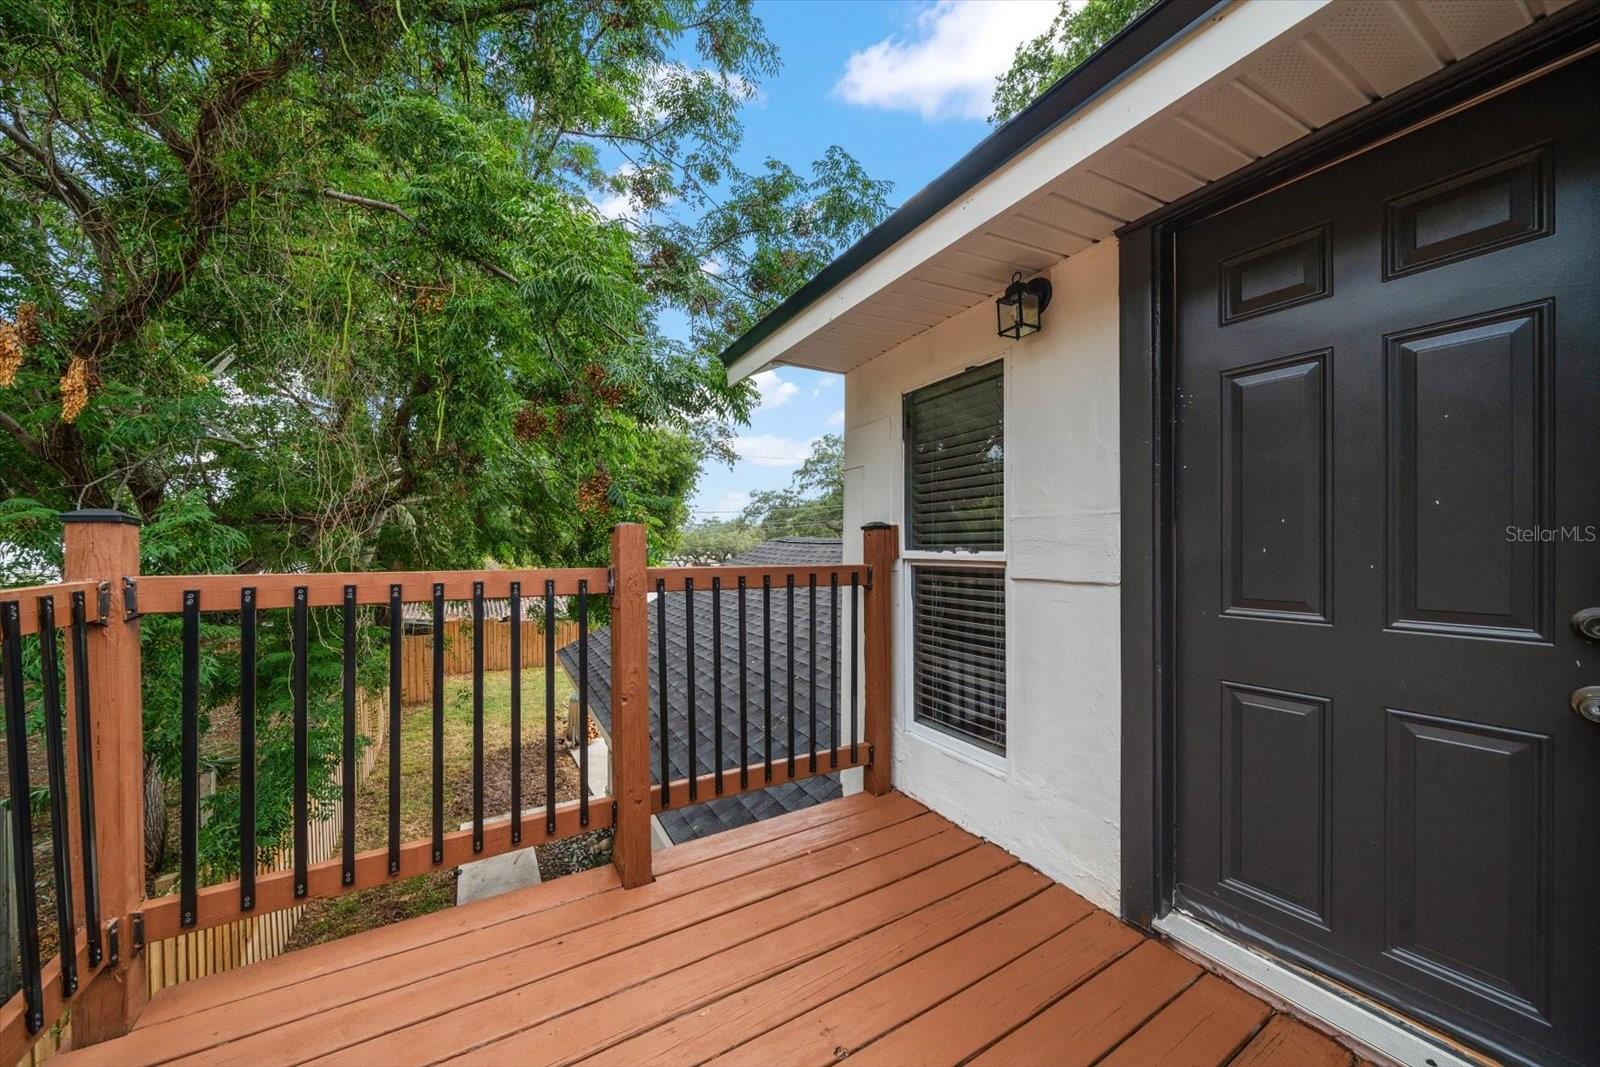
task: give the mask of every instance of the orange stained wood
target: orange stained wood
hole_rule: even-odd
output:
[[[626,891],[611,865],[163,990],[127,1036],[58,1057],[61,1067],[112,1064],[436,1063],[539,1064],[833,1063],[844,1056],[870,1064],[1221,1063],[1351,1065],[1347,1050],[1190,962],[903,795],[861,794],[656,853],[653,883]]]
[[[1354,1057],[1348,1051],[1329,1041],[1322,1035],[1288,1016],[1279,1015],[1272,1018],[1236,1058],[1234,1063],[1245,1067],[1351,1067]]]

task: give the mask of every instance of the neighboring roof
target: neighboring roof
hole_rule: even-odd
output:
[[[808,566],[816,564],[842,563],[842,543],[839,538],[797,537],[784,537],[769,540],[728,561],[727,566]]]
[[[673,795],[674,806],[657,816],[667,834],[676,844],[842,796],[838,774],[830,774],[686,806],[680,792]],[[669,772],[674,780],[688,777],[688,689],[684,595],[671,593],[667,599]],[[715,681],[712,652],[712,592],[694,593],[697,765],[700,775],[713,771],[715,746],[714,711]],[[722,591],[723,730],[724,767],[739,766],[739,639],[737,590]],[[789,643],[787,591],[779,585],[771,593],[773,729],[772,744],[775,763],[788,754],[787,650]],[[727,566],[802,566],[842,563],[842,542],[838,539],[789,537],[768,541],[729,561]],[[761,590],[746,591],[747,678],[751,762],[765,747],[764,725]],[[798,587],[794,598],[796,750],[802,760],[809,749],[810,706],[807,701],[812,662],[809,632],[811,619],[809,590]],[[827,587],[818,586],[816,689],[819,751],[830,745],[830,694],[835,692],[831,653],[834,628]],[[610,640],[608,627],[591,631],[589,649],[589,705],[603,732],[611,734]],[[658,616],[653,598],[649,613],[650,721],[653,781],[660,783],[660,680],[657,669]],[[569,676],[577,678],[577,646],[571,643],[557,653]],[[841,609],[849,593],[841,592]]]
[[[1059,123],[1067,120],[1105,88],[1220,4],[1212,0],[1158,0],[1082,63],[1059,80],[1022,111],[995,130],[753,326],[725,349],[720,359],[728,366],[886,249],[946,207]]]
[[[1566,0],[1471,4],[1442,0],[1301,0],[1161,0],[938,178],[744,334],[723,353],[732,381],[778,362],[845,374],[964,312],[991,302],[1016,272],[1031,277],[1108,240],[1119,230],[1510,36],[1580,19],[1594,6]],[[1058,292],[1051,316],[1070,323],[1072,293]]]

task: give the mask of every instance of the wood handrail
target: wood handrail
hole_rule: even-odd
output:
[[[36,634],[39,629],[38,604],[42,597],[52,597],[55,601],[55,629],[66,629],[71,623],[70,604],[73,593],[83,593],[85,600],[85,617],[87,622],[98,623],[104,621],[99,594],[100,583],[93,581],[65,581],[57,583],[24,587],[0,588],[0,603],[18,601],[21,636]]]
[[[763,578],[773,579],[774,588],[782,587],[786,578],[793,576],[798,587],[814,576],[820,586],[826,586],[830,577],[836,574],[841,585],[848,585],[853,576],[864,586],[870,584],[870,567],[863,565],[853,564],[747,567],[651,567],[647,573],[648,590],[655,593],[660,583],[667,592],[683,592],[689,581],[694,582],[696,592],[710,591],[712,579],[721,579],[723,592],[730,592],[736,589],[739,578],[744,578],[749,589],[760,588]]]
[[[293,607],[295,589],[306,588],[310,607],[342,607],[346,585],[354,585],[360,605],[388,605],[392,585],[400,584],[402,603],[430,602],[435,584],[443,584],[445,600],[470,600],[475,582],[483,582],[485,598],[508,598],[511,582],[520,582],[524,598],[543,596],[546,581],[554,581],[557,596],[577,595],[580,583],[586,583],[590,596],[603,596],[608,592],[609,572],[605,567],[576,569],[367,572],[296,574],[272,573],[229,575],[166,575],[141,578],[137,586],[138,609],[141,614],[176,614],[182,610],[184,592],[199,591],[203,611],[236,610],[243,588],[255,588],[258,609]]]

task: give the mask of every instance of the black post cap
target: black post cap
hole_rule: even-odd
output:
[[[63,524],[90,523],[112,523],[142,526],[141,519],[115,509],[82,509],[61,513],[60,518]]]
[[[892,525],[886,522],[877,521],[865,524],[860,528],[864,531],[871,530],[888,529]]]

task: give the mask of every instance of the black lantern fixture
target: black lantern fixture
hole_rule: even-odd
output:
[[[996,300],[998,331],[999,336],[1015,339],[1040,331],[1042,313],[1051,301],[1052,287],[1048,279],[1040,277],[1024,282],[1018,271],[1002,297]]]

